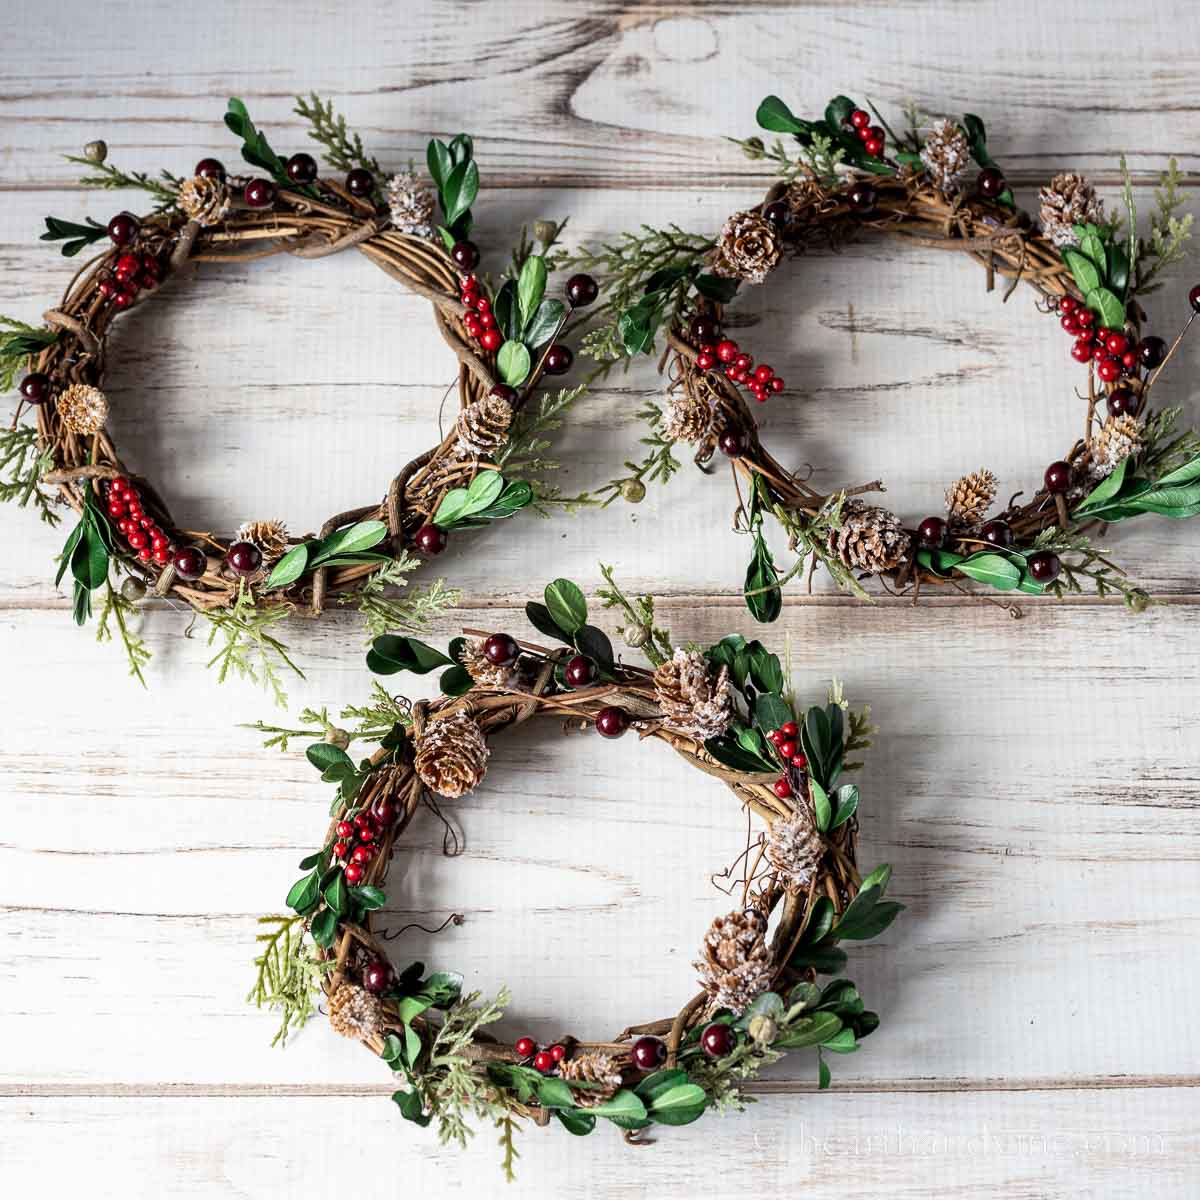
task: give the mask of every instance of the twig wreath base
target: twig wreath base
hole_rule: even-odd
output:
[[[827,704],[794,710],[780,660],[758,643],[731,635],[705,651],[678,649],[655,623],[652,599],[625,597],[607,570],[602,599],[626,618],[625,640],[643,648],[653,670],[618,662],[606,634],[588,623],[584,594],[568,580],[556,580],[526,613],[538,631],[562,644],[556,649],[505,634],[466,629],[445,654],[412,638],[377,639],[368,662],[380,673],[443,671],[440,698],[408,704],[377,688],[373,705],[352,711],[362,736],[381,745],[358,764],[345,751],[352,735],[333,727],[324,713],[306,715],[327,736],[307,756],[338,789],[323,847],[300,864],[305,873],[287,895],[293,916],[267,918],[253,1001],[281,1009],[280,1039],[312,1012],[312,991],[319,989],[335,1031],[363,1042],[402,1078],[394,1099],[404,1116],[422,1126],[436,1120],[442,1140],[465,1141],[470,1117],[494,1120],[502,1130],[506,1170],[511,1171],[514,1120],[557,1121],[574,1134],[588,1134],[602,1118],[638,1140],[651,1125],[686,1125],[711,1108],[741,1107],[738,1084],[793,1049],[816,1048],[821,1088],[830,1083],[825,1054],[850,1052],[879,1024],[851,982],[839,978],[818,987],[818,974],[839,975],[847,959],[837,942],[870,938],[885,930],[903,906],[883,899],[891,868],[860,874],[856,861],[858,788],[839,780],[858,766],[847,757],[870,744],[867,713],[853,713],[835,685]],[[486,1028],[502,1017],[509,993],[482,1004],[478,993],[463,996],[460,975],[393,970],[374,915],[386,904],[385,882],[407,827],[422,807],[465,796],[479,786],[501,734],[533,718],[615,739],[629,732],[662,744],[725,787],[765,827],[741,852],[740,902],[707,930],[696,961],[700,990],[666,1018],[635,1022],[605,1039],[568,1035],[541,1047],[528,1037],[499,1043]],[[308,732],[259,725],[278,744]]]
[[[80,269],[39,330],[25,325],[0,345],[10,386],[21,361],[29,368],[20,385],[21,402],[36,412],[36,443],[19,501],[43,500],[42,487],[49,484],[82,518],[65,547],[59,579],[69,570],[75,585],[75,617],[81,624],[90,612],[92,591],[111,586],[109,566],[118,564],[142,592],[179,599],[205,615],[249,602],[318,615],[331,604],[345,604],[382,576],[391,584],[446,546],[447,535],[511,516],[536,500],[529,480],[503,477],[502,468],[543,376],[563,373],[572,363],[569,349],[555,340],[574,308],[595,299],[595,285],[584,275],[570,281],[570,304],[546,296],[547,254],[562,226],[542,221],[541,254],[523,232],[506,280],[494,290],[474,273],[480,255],[470,236],[480,179],[469,135],[430,143],[427,159],[433,191],[411,170],[387,179],[328,107],[315,98],[299,105],[335,166],[347,170],[344,181],[319,175],[315,160],[305,152],[281,160],[238,100],[231,100],[225,122],[241,139],[244,159],[267,176],[229,176],[217,159],[203,159],[190,179],[129,177],[105,165],[106,149],[89,147],[89,161],[101,173],[84,181],[101,186],[139,186],[155,195],[158,208],[144,217],[119,212],[106,226],[47,219],[46,239],[63,241],[66,255],[105,238],[112,245]],[[107,428],[108,401],[103,391],[110,332],[125,312],[148,301],[195,264],[223,265],[281,255],[314,260],[353,249],[431,306],[434,324],[456,360],[458,405],[451,431],[396,472],[380,497],[332,515],[315,534],[296,539],[280,520],[249,521],[235,535],[183,528],[173,519],[161,490],[129,469]],[[560,393],[557,409],[575,398]]]
[[[784,582],[821,563],[841,587],[867,599],[861,580],[874,576],[892,592],[979,582],[1001,591],[1059,594],[1089,586],[1143,608],[1149,597],[1091,543],[1107,525],[1149,512],[1180,519],[1200,514],[1200,439],[1191,431],[1175,433],[1179,410],[1150,410],[1150,393],[1181,341],[1142,335],[1142,297],[1161,268],[1181,258],[1192,218],[1179,218],[1174,163],[1163,179],[1148,239],[1139,238],[1132,187],[1126,174],[1127,232],[1123,238],[1084,177],[1064,172],[1041,190],[1040,224],[1018,208],[987,147],[983,123],[972,115],[931,125],[911,113],[911,132],[899,138],[844,96],[832,100],[822,121],[799,120],[774,96],[757,111],[760,126],[794,136],[800,150],[794,159],[778,141],[769,151],[758,138],[741,143],[751,157],[775,159],[784,175],[757,206],[731,215],[717,240],[652,230],[579,258],[613,276],[612,324],[589,345],[601,360],[648,350],[663,327],[669,388],[665,412],[651,408],[651,453],[630,478],[668,477],[674,468],[669,449],[677,441],[693,444],[696,464],[707,466],[719,453],[730,460],[739,498],[734,525],[755,540],[745,583],[746,602],[759,621],[775,619]],[[999,483],[986,467],[958,480],[946,491],[946,510],[912,527],[864,497],[886,489],[880,479],[823,493],[780,462],[763,443],[753,408],[785,391],[785,382],[724,330],[725,308],[743,284],[761,284],[789,257],[879,234],[964,254],[984,268],[989,290],[1004,278],[1006,301],[1023,280],[1073,339],[1070,352],[1087,370],[1082,436],[1045,471],[1042,485],[1025,501],[1019,491],[999,511],[991,511]],[[797,559],[793,568],[779,572],[761,531],[767,517],[779,522]],[[1188,328],[1200,307],[1200,286],[1191,290]]]

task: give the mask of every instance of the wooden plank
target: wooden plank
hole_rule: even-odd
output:
[[[1190,1019],[1200,895],[1192,821],[1200,792],[1189,716],[1196,703],[1197,648],[1189,609],[1169,605],[1134,620],[1119,610],[1064,608],[1000,626],[981,608],[959,613],[953,638],[934,609],[788,609],[769,642],[790,641],[800,695],[817,699],[834,671],[857,702],[870,702],[881,732],[862,778],[863,864],[894,863],[893,893],[910,908],[879,942],[854,948],[850,973],[884,1021],[859,1055],[836,1062],[838,1078],[882,1089],[948,1079],[967,1089],[1002,1080],[1180,1080],[1200,1077],[1200,1040]],[[216,686],[200,645],[177,638],[162,617],[151,618],[152,691],[122,681],[117,654],[45,611],[0,617],[0,651],[12,678],[27,681],[17,729],[0,750],[9,795],[0,876],[5,988],[0,988],[0,1079],[9,1084],[380,1084],[377,1064],[317,1024],[284,1053],[268,1049],[272,1020],[244,1006],[255,914],[276,911],[302,857],[323,829],[328,793],[302,757],[303,738],[283,758],[234,724],[272,716],[266,699],[244,685]],[[443,859],[441,825],[425,817],[392,886],[396,928],[414,919],[431,928],[457,910],[466,922],[436,937],[408,930],[394,955],[465,970],[471,987],[512,986],[516,999],[502,1034],[614,1031],[621,1022],[664,1015],[692,992],[694,950],[708,921],[730,903],[709,882],[744,846],[745,821],[721,791],[654,746],[561,737],[552,726],[521,732],[497,752],[486,789],[446,811],[465,836],[465,853]],[[292,705],[359,702],[369,690],[352,634],[332,622],[312,631]],[[724,605],[666,605],[677,639],[706,642],[748,624]],[[452,613],[428,636],[436,643],[462,625],[524,630],[519,614],[498,606]],[[44,1049],[87,1012],[88,1053],[58,1055]],[[813,1062],[798,1054],[777,1077],[810,1087]]]

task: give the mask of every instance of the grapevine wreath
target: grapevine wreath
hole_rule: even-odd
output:
[[[3,385],[11,387],[23,364],[18,411],[32,409],[36,425],[12,423],[0,452],[5,498],[37,503],[48,521],[58,520],[46,484],[81,515],[64,548],[59,577],[72,573],[76,622],[87,620],[95,590],[104,588],[101,634],[115,621],[139,679],[146,653],[126,619],[131,604],[147,593],[180,599],[208,618],[227,643],[216,661],[244,669],[245,647],[288,657],[268,626],[289,612],[358,602],[375,632],[411,623],[449,595],[438,587],[404,601],[384,599],[387,586],[404,584],[421,559],[441,553],[450,534],[511,516],[536,500],[528,475],[546,444],[542,436],[583,389],[534,398],[542,377],[562,375],[572,364],[571,350],[557,339],[572,312],[596,300],[596,283],[583,273],[567,281],[565,301],[545,294],[561,224],[537,222],[532,241],[523,230],[504,278],[495,289],[474,272],[481,256],[470,236],[480,177],[469,135],[429,142],[426,163],[436,196],[412,168],[389,177],[328,105],[315,96],[296,106],[338,175],[322,176],[311,154],[277,155],[240,100],[230,100],[225,118],[254,174],[232,175],[213,157],[199,161],[192,177],[128,175],[108,164],[105,144],[92,142],[78,161],[95,169],[83,182],[100,187],[138,187],[152,194],[155,211],[140,218],[122,211],[104,225],[47,218],[44,240],[60,240],[68,257],[97,242],[104,249],[81,268],[39,329],[4,317],[0,351]],[[434,323],[458,361],[458,413],[449,433],[398,471],[379,498],[330,517],[317,534],[296,539],[279,520],[252,520],[231,536],[179,528],[158,488],[128,469],[106,425],[109,403],[103,391],[109,334],[123,314],[154,296],[192,263],[227,264],[283,254],[315,260],[352,248],[432,305]]]
[[[1160,270],[1183,257],[1192,217],[1180,217],[1175,162],[1161,180],[1147,238],[1139,237],[1132,183],[1122,158],[1126,218],[1106,213],[1091,184],[1078,173],[1059,173],[1041,191],[1038,219],[1020,210],[990,153],[979,117],[934,121],[910,110],[908,132],[901,137],[843,95],[830,102],[821,121],[798,119],[773,95],[757,109],[760,127],[795,137],[795,156],[778,140],[769,148],[756,138],[740,143],[751,158],[773,160],[782,176],[758,206],[729,216],[718,239],[649,227],[574,259],[612,277],[603,323],[585,339],[585,348],[603,364],[653,349],[657,331],[665,327],[669,388],[665,410],[652,403],[641,414],[651,425],[648,455],[610,485],[611,495],[640,500],[646,479],[667,479],[677,466],[671,447],[690,442],[702,467],[719,451],[731,461],[739,496],[734,525],[754,541],[743,590],[754,617],[773,621],[781,609],[781,586],[806,566],[823,565],[840,586],[866,598],[860,579],[874,575],[891,591],[976,581],[997,589],[1062,595],[1089,585],[1141,609],[1148,597],[1095,547],[1092,534],[1145,512],[1183,519],[1200,513],[1200,437],[1176,430],[1179,409],[1150,409],[1150,393],[1179,343],[1144,334],[1140,297],[1157,287]],[[861,498],[884,488],[880,481],[823,494],[777,460],[763,444],[748,397],[762,403],[785,389],[785,381],[724,329],[725,308],[744,284],[762,284],[787,256],[879,233],[964,253],[984,267],[989,289],[998,274],[1011,280],[1004,299],[1025,279],[1071,338],[1071,355],[1086,368],[1084,436],[1046,469],[1042,485],[1025,501],[1019,491],[998,511],[991,511],[999,484],[987,468],[958,479],[946,492],[946,510],[908,529],[898,516]],[[797,561],[781,574],[761,532],[768,516],[779,522]],[[1199,285],[1191,290],[1188,326],[1200,307]]]
[[[531,624],[558,649],[471,629],[442,652],[412,638],[385,635],[375,641],[367,662],[376,673],[443,671],[438,698],[409,703],[377,686],[372,704],[344,713],[358,721],[354,734],[334,727],[324,712],[306,712],[304,730],[257,726],[286,750],[289,737],[323,733],[306,755],[336,789],[328,832],[286,898],[293,914],[266,918],[252,999],[282,1011],[278,1042],[322,1000],[335,1032],[364,1043],[399,1076],[394,1098],[403,1116],[423,1126],[436,1119],[442,1140],[466,1141],[469,1117],[496,1121],[510,1170],[514,1124],[520,1118],[559,1122],[574,1134],[588,1134],[603,1117],[635,1140],[648,1126],[689,1124],[711,1108],[741,1107],[738,1084],[793,1049],[816,1047],[821,1088],[830,1082],[824,1052],[848,1053],[879,1024],[851,982],[838,977],[819,987],[818,975],[838,976],[847,959],[838,941],[867,939],[885,930],[903,906],[883,898],[891,870],[885,865],[862,877],[856,865],[858,787],[841,779],[859,765],[848,757],[870,744],[869,712],[853,713],[835,684],[827,704],[795,710],[780,660],[758,642],[731,635],[705,650],[676,647],[656,621],[651,597],[626,598],[605,567],[604,605],[622,612],[626,644],[641,648],[653,670],[619,662],[606,634],[589,623],[585,596],[570,580],[555,580],[526,611]],[[608,1041],[564,1036],[542,1047],[527,1036],[500,1042],[485,1029],[502,1018],[509,993],[488,1001],[462,991],[461,975],[390,967],[379,924],[390,863],[415,815],[478,789],[500,734],[531,718],[550,718],[573,730],[616,739],[627,732],[658,741],[725,786],[766,827],[739,855],[738,904],[714,920],[702,939],[696,964],[700,990],[671,1017],[630,1025]],[[354,737],[379,744],[376,752],[355,762],[346,749]]]

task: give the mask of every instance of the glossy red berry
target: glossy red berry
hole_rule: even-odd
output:
[[[481,294],[475,299],[475,309],[481,313],[491,311],[491,302],[488,296]]]
[[[694,342],[702,347],[712,346],[721,338],[721,324],[713,317],[704,314],[700,314],[692,318],[689,327],[689,333]]]
[[[1098,377],[1105,383],[1116,382],[1122,375],[1121,363],[1115,358],[1107,357],[1100,360],[1096,368]]]
[[[261,569],[263,559],[262,552],[254,543],[247,541],[241,541],[233,544],[229,549],[226,556],[226,563],[234,574],[244,577],[251,576]]]
[[[561,1044],[554,1044],[549,1049],[549,1053],[553,1062],[557,1064],[563,1061],[566,1056],[566,1048]]]
[[[1086,363],[1091,359],[1093,347],[1090,339],[1080,338],[1073,343],[1071,352],[1072,356],[1077,362]]]
[[[785,381],[780,376],[775,376],[770,382],[770,390],[777,393],[782,392],[785,388]]]
[[[779,731],[783,737],[790,739],[795,739],[799,734],[799,727],[797,723],[793,721],[785,722],[781,727]]]
[[[148,546],[149,540],[143,531],[139,529],[134,529],[128,536],[128,541],[131,547],[136,550],[140,550]]]
[[[569,347],[560,343],[554,343],[549,348],[545,356],[544,370],[548,375],[561,375],[569,371],[573,362],[573,354]]]
[[[805,755],[801,753],[792,756],[790,761],[792,766],[797,769],[804,769],[807,765],[807,759]]]
[[[1114,416],[1132,415],[1136,414],[1139,402],[1137,397],[1129,388],[1116,388],[1108,395],[1106,403],[1109,415]]]
[[[517,1055],[521,1058],[527,1058],[534,1054],[536,1047],[536,1043],[532,1037],[525,1036],[518,1039],[515,1043],[514,1048]]]
[[[375,183],[372,173],[365,168],[356,167],[347,174],[345,184],[347,191],[356,198],[363,198],[368,196],[374,191]]]
[[[748,371],[752,365],[753,361],[751,356],[742,351],[734,358],[734,366],[740,371]]]
[[[414,544],[419,552],[430,557],[440,554],[446,547],[448,538],[446,532],[434,524],[427,524],[420,527],[414,535]]]
[[[784,758],[789,760],[798,753],[798,746],[794,740],[786,738],[779,743],[778,748],[780,755]]]
[[[502,383],[497,383],[490,389],[490,394],[495,397],[503,400],[510,404],[515,403],[518,397],[517,391],[510,386]]]
[[[919,544],[927,548],[939,548],[943,546],[946,540],[948,529],[946,521],[938,517],[927,517],[919,524],[917,532]]]
[[[455,242],[450,251],[450,256],[453,262],[463,271],[472,271],[478,264],[480,260],[480,253],[476,244],[468,239]]]
[[[1155,369],[1165,360],[1167,348],[1165,341],[1161,338],[1154,336],[1147,336],[1139,341],[1136,348],[1137,358],[1144,369]]]
[[[875,208],[878,196],[877,189],[870,183],[866,181],[859,181],[852,185],[846,194],[847,203],[852,210],[860,215],[872,212]]]
[[[873,137],[865,139],[864,148],[867,154],[872,157],[878,157],[882,156],[886,144],[883,139]]]
[[[1014,535],[1010,525],[1001,519],[993,519],[984,524],[980,530],[980,537],[989,544],[1001,548],[1006,548],[1012,546],[1014,539]]]
[[[667,1056],[667,1046],[660,1038],[648,1035],[638,1038],[631,1047],[631,1056],[634,1066],[640,1071],[652,1071],[658,1068],[665,1060]]]
[[[249,181],[244,188],[243,197],[248,206],[254,208],[267,208],[274,202],[276,192],[274,186],[270,181],[260,178],[256,178]]]
[[[307,184],[316,179],[318,171],[316,160],[310,155],[302,151],[291,156],[286,163],[286,173],[290,181],[299,184]]]
[[[1078,338],[1084,331],[1077,318],[1077,314],[1073,312],[1062,317],[1060,324],[1064,331],[1070,335]]]
[[[792,794],[792,788],[790,783],[786,778],[782,776],[776,780],[772,786],[772,790],[776,796],[782,799],[788,799]]]
[[[1044,484],[1048,492],[1061,494],[1067,492],[1071,485],[1072,470],[1068,463],[1060,460],[1050,465],[1044,473]]]
[[[141,269],[141,258],[137,255],[129,252],[119,255],[114,265],[114,274],[119,282],[125,282],[135,277]]]
[[[550,1072],[554,1066],[554,1060],[551,1054],[548,1050],[541,1050],[534,1056],[533,1063],[534,1069],[541,1073],[546,1074]]]
[[[701,351],[697,356],[696,362],[699,369],[705,371],[712,370],[717,364],[717,359],[714,353],[707,351]]]
[[[378,995],[384,993],[392,984],[394,976],[392,968],[386,960],[380,959],[372,959],[367,962],[363,969],[362,976],[362,987],[371,994]],[[350,873],[347,868],[347,878]]]
[[[768,739],[773,745],[778,746],[784,741],[784,735],[781,729],[770,730],[768,734]]]
[[[736,1041],[735,1036],[730,1026],[720,1023],[712,1023],[702,1031],[700,1040],[702,1048],[705,1054],[712,1058],[721,1058],[732,1052]]]
[[[359,864],[351,862],[344,869],[344,875],[347,883],[353,886],[359,884],[365,876],[365,869]]]
[[[1061,563],[1057,555],[1049,551],[1039,551],[1028,558],[1027,563],[1029,571],[1034,580],[1040,583],[1051,583],[1058,578],[1061,568]]]
[[[745,454],[749,446],[749,439],[745,432],[741,430],[727,429],[721,433],[718,443],[720,451],[728,457],[735,458],[740,457]]]
[[[503,336],[497,328],[485,329],[481,332],[479,339],[481,345],[487,352],[495,352],[499,350],[504,341]]]
[[[496,666],[505,667],[512,665],[518,658],[520,649],[516,641],[509,635],[505,633],[497,633],[488,637],[483,644],[483,653],[489,662]]]
[[[599,676],[598,667],[594,660],[586,655],[578,654],[568,660],[564,668],[564,677],[568,685],[573,688],[587,687],[595,683]]]
[[[619,706],[607,706],[598,712],[595,719],[595,725],[598,733],[607,738],[614,739],[623,735],[629,727],[629,717],[627,712]]]
[[[1128,371],[1134,370],[1138,364],[1138,358],[1135,351],[1131,350],[1125,353],[1121,358],[1121,362],[1124,369]]]
[[[738,346],[736,342],[730,339],[724,339],[718,343],[716,350],[716,355],[719,361],[725,364],[730,364],[735,360],[739,352]]]
[[[352,853],[351,858],[352,862],[364,866],[370,862],[374,854],[374,847],[365,844],[356,847]]]
[[[226,179],[226,171],[224,166],[218,159],[207,157],[197,162],[193,172],[195,176],[222,181]]]
[[[1068,315],[1075,311],[1078,306],[1078,301],[1073,297],[1068,295],[1060,298],[1057,303],[1057,311],[1063,315]]]
[[[332,847],[332,855],[335,860],[341,860],[345,858],[348,852],[348,846],[346,842],[339,840],[334,843]]]
[[[1095,313],[1089,308],[1081,306],[1076,310],[1074,315],[1078,324],[1086,329],[1094,325],[1095,319]]]
[[[575,308],[586,307],[593,303],[598,297],[599,287],[595,279],[586,273],[579,273],[570,277],[566,284],[565,293],[570,304]]]
[[[1188,294],[1189,304],[1195,312],[1200,313],[1200,283],[1191,288]]]
[[[335,832],[339,838],[344,839],[351,838],[354,833],[354,826],[348,821],[343,820],[338,822],[335,828]]]
[[[123,212],[112,217],[107,226],[107,233],[110,239],[115,245],[122,246],[129,244],[135,239],[140,229],[140,223],[135,216],[127,212]]]
[[[1006,180],[1002,173],[995,167],[985,167],[979,174],[976,181],[977,190],[985,199],[994,200],[1004,193],[1007,188]]]
[[[19,387],[19,392],[23,400],[27,403],[35,406],[43,404],[51,396],[51,382],[48,376],[40,372],[31,372],[23,378]]]
[[[1129,345],[1128,338],[1122,333],[1114,331],[1108,331],[1103,338],[1104,345],[1109,354],[1119,357],[1125,353]]]
[[[396,816],[396,810],[393,802],[385,797],[377,801],[372,808],[372,813],[380,829],[385,831],[390,827]]]

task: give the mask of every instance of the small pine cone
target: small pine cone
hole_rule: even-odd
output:
[[[765,923],[756,914],[734,911],[713,921],[704,939],[702,957],[693,964],[699,973],[699,983],[709,995],[709,1011],[727,1008],[739,1014],[747,1008],[759,994],[769,989],[774,975],[765,938]]]
[[[824,839],[813,826],[806,813],[799,813],[789,820],[777,820],[772,827],[766,843],[765,854],[778,873],[785,887],[792,891],[799,891],[809,886],[825,849]]]
[[[727,667],[723,666],[713,675],[708,662],[700,652],[677,648],[672,659],[660,665],[654,673],[654,684],[658,702],[665,716],[668,727],[701,740],[722,736],[732,719],[733,705]]]
[[[71,385],[58,395],[55,404],[57,413],[65,430],[84,437],[94,435],[104,426],[109,410],[106,395],[99,389],[86,384],[77,383]]]
[[[515,414],[511,404],[502,397],[489,393],[462,409],[456,420],[457,445],[456,454],[462,458],[489,458],[504,445]]]
[[[1109,416],[1092,444],[1088,468],[1089,477],[1098,480],[1107,477],[1126,458],[1140,452],[1143,446],[1143,421],[1129,415]]]
[[[197,221],[203,228],[220,223],[227,216],[231,206],[229,186],[222,180],[204,176],[196,176],[183,181],[179,188],[178,195],[179,206],[188,218]]]
[[[490,752],[482,730],[469,713],[461,712],[429,721],[416,745],[414,768],[422,783],[437,795],[449,798],[459,798],[476,787],[483,779]]]
[[[921,160],[932,184],[944,197],[951,198],[959,193],[968,174],[971,160],[969,140],[963,130],[953,121],[943,120],[931,130],[920,153]]]
[[[829,548],[849,570],[880,575],[899,566],[907,559],[910,539],[899,518],[885,509],[850,500],[842,506],[842,525],[830,533]]]
[[[945,493],[945,501],[950,525],[953,529],[960,530],[971,528],[981,522],[996,496],[997,480],[994,474],[986,469],[981,469],[957,480]]]
[[[284,523],[279,520],[244,522],[237,531],[236,541],[249,541],[259,548],[263,555],[264,564],[270,564],[282,557],[289,547],[288,531]]]
[[[460,652],[460,662],[477,684],[487,687],[508,688],[516,681],[517,673],[512,666],[506,667],[497,666],[488,659],[483,651],[484,641],[480,640],[466,640]]]
[[[1103,206],[1094,188],[1084,175],[1072,172],[1063,172],[1054,176],[1048,186],[1042,188],[1039,193],[1040,207],[1039,215],[1043,232],[1057,247],[1073,246],[1079,243],[1073,229],[1074,224],[1102,223],[1104,219]]]
[[[701,442],[711,436],[714,426],[715,410],[705,397],[681,385],[673,391],[668,400],[663,428],[664,435],[671,440],[679,440],[691,443]]]
[[[593,1086],[577,1089],[572,1089],[576,1103],[581,1107],[588,1108],[598,1106],[613,1096],[620,1087],[622,1080],[620,1071],[613,1057],[603,1052],[584,1052],[560,1063],[559,1075],[570,1084],[587,1084]]]
[[[736,212],[728,218],[722,230],[713,266],[716,274],[758,284],[764,282],[768,273],[779,261],[782,254],[782,245],[776,228],[753,211]]]
[[[402,172],[392,176],[387,185],[387,194],[392,224],[397,231],[419,237],[428,238],[433,234],[432,221],[434,209],[434,196],[414,172]]]
[[[335,1031],[345,1037],[360,1040],[380,1034],[385,1026],[386,1015],[379,999],[358,985],[343,981],[328,998],[328,1010],[330,1023]]]

